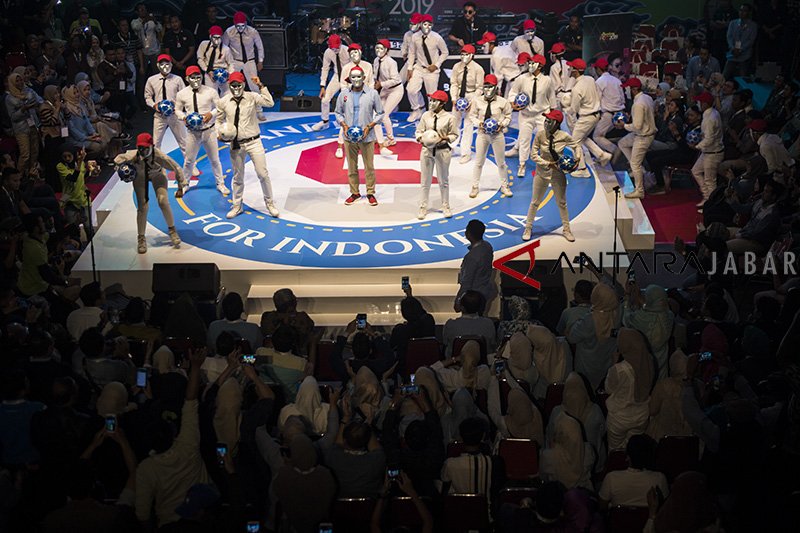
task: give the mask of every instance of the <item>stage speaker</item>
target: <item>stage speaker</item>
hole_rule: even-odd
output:
[[[286,92],[286,71],[283,69],[276,69],[266,68],[259,72],[259,77],[264,85],[267,87],[272,95],[280,97]]]
[[[563,287],[563,273],[559,264],[555,261],[544,261],[536,260],[532,271],[529,276],[541,284],[541,290]],[[528,294],[533,294],[538,291],[531,286],[501,272],[501,279],[502,295],[507,296],[523,293]],[[512,269],[523,274],[528,271],[529,261],[511,261],[506,264]]]
[[[285,112],[296,112],[300,111],[305,112],[321,112],[321,99],[317,96],[285,96],[280,99],[280,111]]]
[[[287,69],[289,65],[288,62],[288,52],[286,30],[282,28],[259,28],[258,32],[262,39],[265,53],[263,65],[265,69]]]
[[[153,265],[152,276],[152,293],[178,295],[185,292],[190,293],[195,299],[214,300],[220,291],[220,271],[215,263],[189,263],[167,264],[158,263]]]

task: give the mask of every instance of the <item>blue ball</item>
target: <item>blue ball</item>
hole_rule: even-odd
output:
[[[562,171],[568,173],[574,171],[578,165],[578,161],[575,155],[571,149],[567,147],[563,151],[560,157],[557,164]]]
[[[346,135],[347,139],[351,142],[361,142],[364,136],[363,129],[357,126],[352,126],[347,130]]]
[[[457,111],[464,112],[468,109],[470,104],[468,99],[466,98],[458,98],[455,104],[455,108]]]
[[[613,123],[617,123],[621,122],[623,123],[627,122],[627,115],[624,111],[621,111],[614,113],[612,120]]]
[[[167,100],[162,100],[157,104],[157,108],[160,113],[166,117],[171,116],[175,111],[175,105],[173,101]]]
[[[498,122],[493,118],[489,118],[484,121],[483,126],[486,133],[491,135],[495,134],[500,131],[500,126]]]
[[[514,102],[515,104],[520,107],[527,107],[530,101],[530,100],[527,94],[523,93],[520,93],[515,97]]]
[[[185,121],[186,126],[188,130],[194,131],[198,131],[202,129],[204,123],[202,115],[196,112],[192,112],[186,116]]]
[[[128,163],[123,163],[117,167],[117,172],[120,179],[124,182],[128,183],[132,182],[135,178],[137,173],[136,167]]]
[[[686,133],[686,141],[688,144],[695,145],[701,141],[703,137],[701,130],[698,128],[690,130]]]
[[[217,68],[213,70],[212,75],[213,80],[218,83],[227,83],[229,76],[229,72],[224,68]]]

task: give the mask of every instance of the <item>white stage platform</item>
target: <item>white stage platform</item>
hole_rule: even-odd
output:
[[[178,250],[170,247],[165,224],[156,203],[151,202],[147,235],[148,253],[136,254],[136,210],[131,185],[112,178],[94,204],[100,226],[95,237],[96,266],[104,285],[120,281],[129,294],[150,297],[152,268],[155,263],[217,263],[225,288],[248,296],[248,313],[255,321],[263,310],[271,309],[273,290],[290,286],[300,299],[300,308],[312,313],[318,325],[343,325],[358,312],[367,312],[372,324],[393,324],[399,320],[400,277],[409,274],[414,291],[440,323],[453,315],[452,304],[460,262],[467,249],[463,231],[469,219],[478,218],[488,225],[486,235],[498,258],[524,245],[521,236],[533,182],[530,172],[524,179],[513,178],[513,199],[500,196],[497,169],[491,157],[484,166],[479,197],[468,199],[473,164],[460,165],[455,156],[451,165],[450,195],[454,216],[450,219],[441,218],[438,185],[432,185],[429,217],[422,222],[416,219],[419,190],[419,147],[413,140],[414,125],[405,122],[405,114],[397,113],[395,156],[376,156],[378,207],[371,207],[363,200],[349,208],[342,204],[348,193],[345,162],[334,157],[336,131],[310,132],[310,127],[319,116],[303,113],[271,113],[261,129],[280,220],[266,215],[257,178],[249,162],[246,169],[245,213],[230,221],[224,218],[230,202],[215,191],[208,161],[204,157],[197,163],[202,172],[182,200],[171,199],[176,226],[184,242]],[[612,180],[622,177],[592,168],[593,179],[569,179],[568,200],[576,242],[568,243],[562,236],[555,202],[550,193],[537,218],[533,236],[541,242],[535,252],[537,262],[573,257],[581,252],[593,257],[611,251],[614,233]],[[639,202],[620,200],[619,249],[653,249],[652,231]],[[84,281],[91,279],[91,259],[87,249],[72,272]],[[183,157],[169,134],[163,148],[181,163]],[[229,169],[227,145],[220,152],[224,169]],[[514,157],[509,162],[509,174],[515,177],[518,163]],[[506,140],[511,145],[517,132],[512,129]],[[568,275],[564,280],[571,287],[576,276]],[[226,170],[226,181],[230,184],[230,170]]]

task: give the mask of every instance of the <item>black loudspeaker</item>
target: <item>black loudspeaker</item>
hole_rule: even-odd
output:
[[[282,69],[274,69],[266,68],[259,72],[259,77],[264,85],[267,87],[272,95],[280,97],[286,92],[286,71]]]
[[[261,37],[264,48],[264,61],[263,65],[265,69],[287,69],[289,65],[288,62],[288,52],[286,30],[281,28],[262,28],[257,30]]]
[[[285,112],[296,112],[300,111],[307,112],[321,112],[321,99],[317,96],[285,96],[280,99],[280,111]]]
[[[177,295],[187,292],[197,299],[215,299],[220,291],[220,271],[215,263],[184,263],[182,264],[154,264],[152,272],[152,291],[156,294],[164,294]]]

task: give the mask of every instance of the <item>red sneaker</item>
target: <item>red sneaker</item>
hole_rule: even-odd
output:
[[[362,196],[358,195],[360,194],[352,194],[344,201],[345,205],[351,205]]]
[[[368,203],[369,201],[370,206],[377,206],[378,204],[377,200],[374,195],[372,195],[368,194],[367,197]]]

